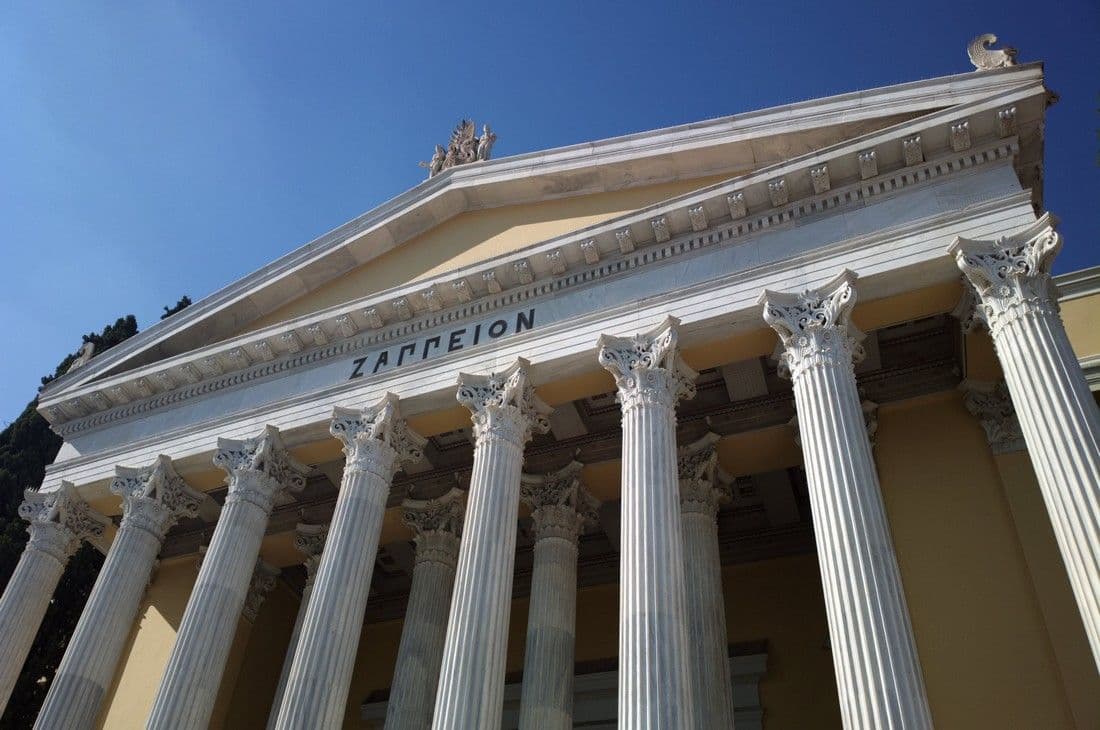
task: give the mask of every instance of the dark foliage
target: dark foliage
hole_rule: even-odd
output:
[[[162,320],[184,309],[193,303],[189,296],[183,295],[177,303],[172,307],[164,306],[164,314],[159,318]]]
[[[28,728],[32,726],[47,690],[103,562],[103,556],[94,548],[86,544],[70,560],[56,590],[4,714],[0,719],[0,728]],[[17,511],[25,488],[38,486],[43,480],[45,467],[53,461],[62,442],[36,410],[37,396],[12,423],[0,433],[0,586],[5,586],[14,571],[27,540],[26,523],[18,517]],[[83,342],[94,342],[96,356],[137,333],[138,325],[134,315],[129,315],[104,328],[103,332],[84,335]],[[78,354],[74,353],[64,357],[53,373],[42,378],[43,385],[64,374]],[[185,296],[170,310],[165,306],[166,316],[187,306],[191,300]]]

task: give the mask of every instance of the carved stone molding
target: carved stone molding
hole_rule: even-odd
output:
[[[376,473],[388,482],[403,464],[415,463],[423,457],[423,449],[426,439],[407,427],[405,420],[401,417],[398,396],[388,392],[377,404],[362,410],[335,407],[330,425],[330,432],[342,442],[346,460],[345,469],[357,469]]]
[[[784,349],[780,361],[779,375],[788,375],[794,380],[806,369],[827,366],[853,369],[854,364],[863,359],[863,349],[860,343],[865,336],[851,322],[851,313],[857,299],[853,284],[857,277],[853,272],[846,270],[820,288],[799,293],[782,293],[765,290],[759,300],[763,307],[763,318],[778,334]]]
[[[1026,448],[1020,424],[1006,384],[1002,381],[995,384],[975,381],[964,381],[960,386],[964,393],[964,403],[968,411],[979,419],[993,453],[999,454],[1025,450]]]
[[[1052,261],[1061,249],[1062,238],[1055,230],[1051,214],[1047,213],[1032,225],[1017,234],[992,241],[971,240],[957,237],[949,249],[949,253],[954,256],[959,267],[973,286],[980,299],[979,305],[994,337],[1001,328],[1024,316],[1056,315],[1058,311],[1057,296],[1050,273]]]
[[[243,440],[219,438],[213,463],[228,473],[229,489],[227,500],[250,502],[269,513],[278,494],[300,492],[304,487],[308,468],[291,457],[284,447],[279,430],[272,426],[266,426],[260,436]]]
[[[116,474],[109,489],[123,498],[123,526],[133,525],[151,533],[159,540],[163,540],[168,530],[182,517],[195,517],[204,498],[202,494],[192,489],[175,471],[169,457],[162,455],[151,465],[143,468],[116,466]]]
[[[550,427],[548,415],[554,410],[539,398],[528,378],[529,362],[519,357],[514,364],[504,371],[484,376],[459,373],[457,400],[471,411],[476,441],[500,438],[520,448],[530,440],[532,433],[547,433]]]
[[[694,380],[699,375],[682,361],[678,348],[678,319],[668,316],[664,321],[652,330],[629,337],[602,335],[597,342],[599,363],[614,376],[617,387],[617,397],[624,411],[645,404],[659,404],[672,408],[679,399],[691,399],[695,394]]]

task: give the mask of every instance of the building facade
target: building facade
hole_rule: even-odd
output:
[[[6,701],[67,558],[86,539],[107,558],[38,718],[39,728],[571,728],[938,728],[1100,727],[1100,415],[1100,267],[1052,279],[1049,269],[1063,242],[1042,200],[1043,123],[1052,95],[1038,63],[1023,64],[979,38],[970,50],[976,71],[491,161],[492,132],[464,122],[423,183],[77,367],[43,392],[39,409],[66,443],[23,509],[32,538],[0,602],[0,701]]]

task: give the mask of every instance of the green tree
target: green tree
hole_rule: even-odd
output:
[[[103,555],[86,543],[70,560],[51,601],[5,712],[0,719],[0,728],[31,728],[103,561]],[[36,396],[18,417],[0,433],[0,586],[6,586],[16,566],[28,538],[26,524],[17,513],[25,488],[41,485],[46,465],[53,462],[62,442],[36,410],[38,401]],[[97,356],[138,332],[138,322],[132,314],[104,328],[102,332],[83,335],[83,342],[94,342]],[[53,373],[42,378],[43,385],[66,373],[78,353],[71,353],[62,360]],[[170,310],[165,306],[166,316],[190,305],[190,299],[185,296]]]

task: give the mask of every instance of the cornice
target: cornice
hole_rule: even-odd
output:
[[[523,181],[539,175],[610,165],[626,160],[650,158],[714,145],[749,141],[772,135],[798,133],[827,126],[905,113],[918,113],[1007,92],[1025,85],[1042,85],[1042,64],[1034,63],[979,74],[968,73],[834,96],[700,122],[453,168],[424,182],[211,295],[165,321],[156,324],[90,362],[86,367],[53,381],[43,393],[44,400],[52,398],[94,378],[199,322],[240,303],[252,292],[291,276],[371,236],[378,238],[363,256],[343,257],[357,266],[403,242],[384,229],[403,215],[432,219],[440,210],[450,215],[490,205],[478,191],[488,186]],[[402,227],[405,238],[418,234],[406,225]],[[420,210],[428,204],[439,206],[436,212]],[[545,187],[539,192],[539,199],[546,199]],[[592,192],[582,187],[572,193]]]
[[[1100,265],[1056,276],[1054,280],[1059,294],[1059,301],[1066,301],[1096,294],[1100,294]]]

